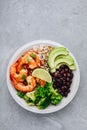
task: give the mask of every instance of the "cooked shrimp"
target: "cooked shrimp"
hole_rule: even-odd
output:
[[[11,65],[10,70],[10,77],[13,84],[15,88],[16,89],[22,92],[28,92],[33,91],[36,86],[36,80],[35,78],[31,76],[32,72],[33,69],[39,67],[41,63],[40,64],[40,60],[37,53],[33,51],[29,51],[27,52],[21,57],[13,64]]]
[[[36,53],[33,51],[29,51],[25,53],[24,56],[23,56],[17,61],[18,63],[17,67],[17,71],[18,73],[21,69],[23,64],[27,64],[28,66],[28,68],[33,69],[40,66],[40,60],[37,54],[38,53]],[[36,57],[33,57],[34,56]]]
[[[27,74],[27,70],[25,69],[21,69],[19,73],[16,72],[16,69],[17,63],[13,63],[15,64],[11,65],[10,70],[10,77],[13,82],[13,79],[17,80],[18,82],[22,82],[24,79],[25,76],[26,78]]]
[[[36,82],[34,77],[30,76],[29,76],[26,78],[28,85],[24,85],[23,83],[19,83],[15,80],[14,80],[13,84],[16,90],[18,90],[22,92],[30,92],[34,90],[36,86]]]

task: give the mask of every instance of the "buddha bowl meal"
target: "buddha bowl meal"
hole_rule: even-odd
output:
[[[63,98],[67,98],[67,97],[71,91],[71,85],[73,81],[74,74],[73,72],[77,69],[73,58],[70,54],[69,50],[62,46],[55,47],[50,45],[43,45],[41,46],[34,46],[22,54],[15,62],[10,65],[9,74],[10,72],[10,79],[13,86],[17,92],[17,95],[24,100],[30,106],[35,106],[39,109],[44,109],[48,107],[51,104],[55,106],[61,103]]]

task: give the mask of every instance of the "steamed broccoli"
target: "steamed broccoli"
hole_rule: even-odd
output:
[[[40,109],[44,109],[49,106],[50,102],[50,98],[44,97],[45,98],[41,98],[41,99],[37,104],[38,108]]]
[[[51,93],[50,92],[50,87],[46,84],[44,87],[38,86],[36,89],[35,93],[36,97],[42,98],[47,97],[49,97]]]
[[[55,89],[50,85],[51,98],[51,103],[54,105],[56,105],[60,103],[62,99],[63,98],[61,94],[58,93],[56,89]]]
[[[51,103],[54,105],[56,105],[60,103],[62,99],[63,98],[61,94],[57,93],[53,93],[55,94],[52,94],[51,99]]]
[[[34,91],[26,93],[26,95],[24,95],[24,97],[25,101],[29,104],[27,105],[35,105],[35,102],[36,98],[34,93],[36,92]]]
[[[45,83],[47,84],[43,87],[39,86],[34,90],[36,91],[26,93],[24,96],[25,101],[30,105],[35,105],[40,109],[44,109],[49,106],[50,103],[54,104],[52,105],[57,105],[59,102],[60,104],[60,102],[62,99],[62,95],[57,92],[58,91],[53,88],[53,84],[51,83]]]
[[[46,84],[44,87],[38,86],[35,91],[36,101],[35,102],[39,109],[44,109],[49,105],[51,101],[50,98],[51,96],[49,84]]]
[[[24,98],[25,93],[21,92],[22,91],[17,91],[17,95],[21,98]]]
[[[51,83],[47,83],[44,87],[40,87],[40,86],[36,88],[35,94],[36,98],[37,99],[38,99],[36,102],[39,109],[44,109],[45,108],[51,103],[54,105],[56,105],[61,102],[62,98],[62,95],[57,92],[58,91],[53,88],[53,84]]]

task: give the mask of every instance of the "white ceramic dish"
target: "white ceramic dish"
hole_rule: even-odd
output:
[[[28,106],[26,102],[24,100],[17,96],[17,93],[12,84],[9,76],[9,69],[11,64],[16,60],[25,52],[30,48],[34,47],[32,46],[47,45],[58,46],[62,46],[61,44],[53,41],[47,40],[36,40],[38,41],[33,41],[27,44],[26,44],[16,51],[12,58],[11,59],[8,66],[7,73],[7,83],[9,91],[14,100],[22,107],[27,110],[32,112],[45,114],[46,113],[51,113],[59,110],[63,108],[71,102],[71,101],[74,97],[78,89],[80,80],[80,74],[78,64],[75,58],[71,52],[70,53],[72,56],[74,58],[77,69],[78,70],[74,71],[74,75],[73,82],[71,86],[71,92],[69,93],[67,98],[63,98],[62,102],[58,105],[56,106],[51,105],[45,109],[43,110],[39,110],[37,107],[33,106]]]

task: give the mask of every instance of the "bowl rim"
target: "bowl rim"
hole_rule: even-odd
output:
[[[31,47],[36,45],[40,45],[40,43],[43,44],[45,43],[46,45],[46,43],[50,45],[57,46],[63,46],[63,45],[57,42],[56,42],[49,40],[34,40],[36,41],[32,41],[22,46],[18,49],[16,51],[13,55],[9,61],[7,69],[7,72],[6,76],[8,89],[10,93],[13,98],[17,103],[18,104],[23,108],[29,111],[36,113],[43,114],[52,113],[60,110],[67,106],[72,100],[75,96],[79,87],[80,79],[80,73],[79,66],[76,59],[69,49],[66,47],[69,51],[72,57],[74,58],[77,69],[76,72],[77,70],[77,77],[78,77],[77,81],[77,85],[73,95],[72,94],[71,98],[67,101],[68,102],[60,107],[56,107],[53,109],[49,109],[48,111],[44,111],[47,109],[42,110],[36,109],[36,110],[29,106],[28,108],[25,106],[24,105],[22,102],[20,102],[19,98],[22,100],[20,97],[16,98],[15,97],[15,96],[12,92],[12,90],[10,86],[11,84],[11,82],[9,82],[9,68],[12,63],[13,63],[14,59],[19,57],[19,53],[20,53],[20,57],[25,51],[26,53],[27,48],[28,50],[31,45]]]

